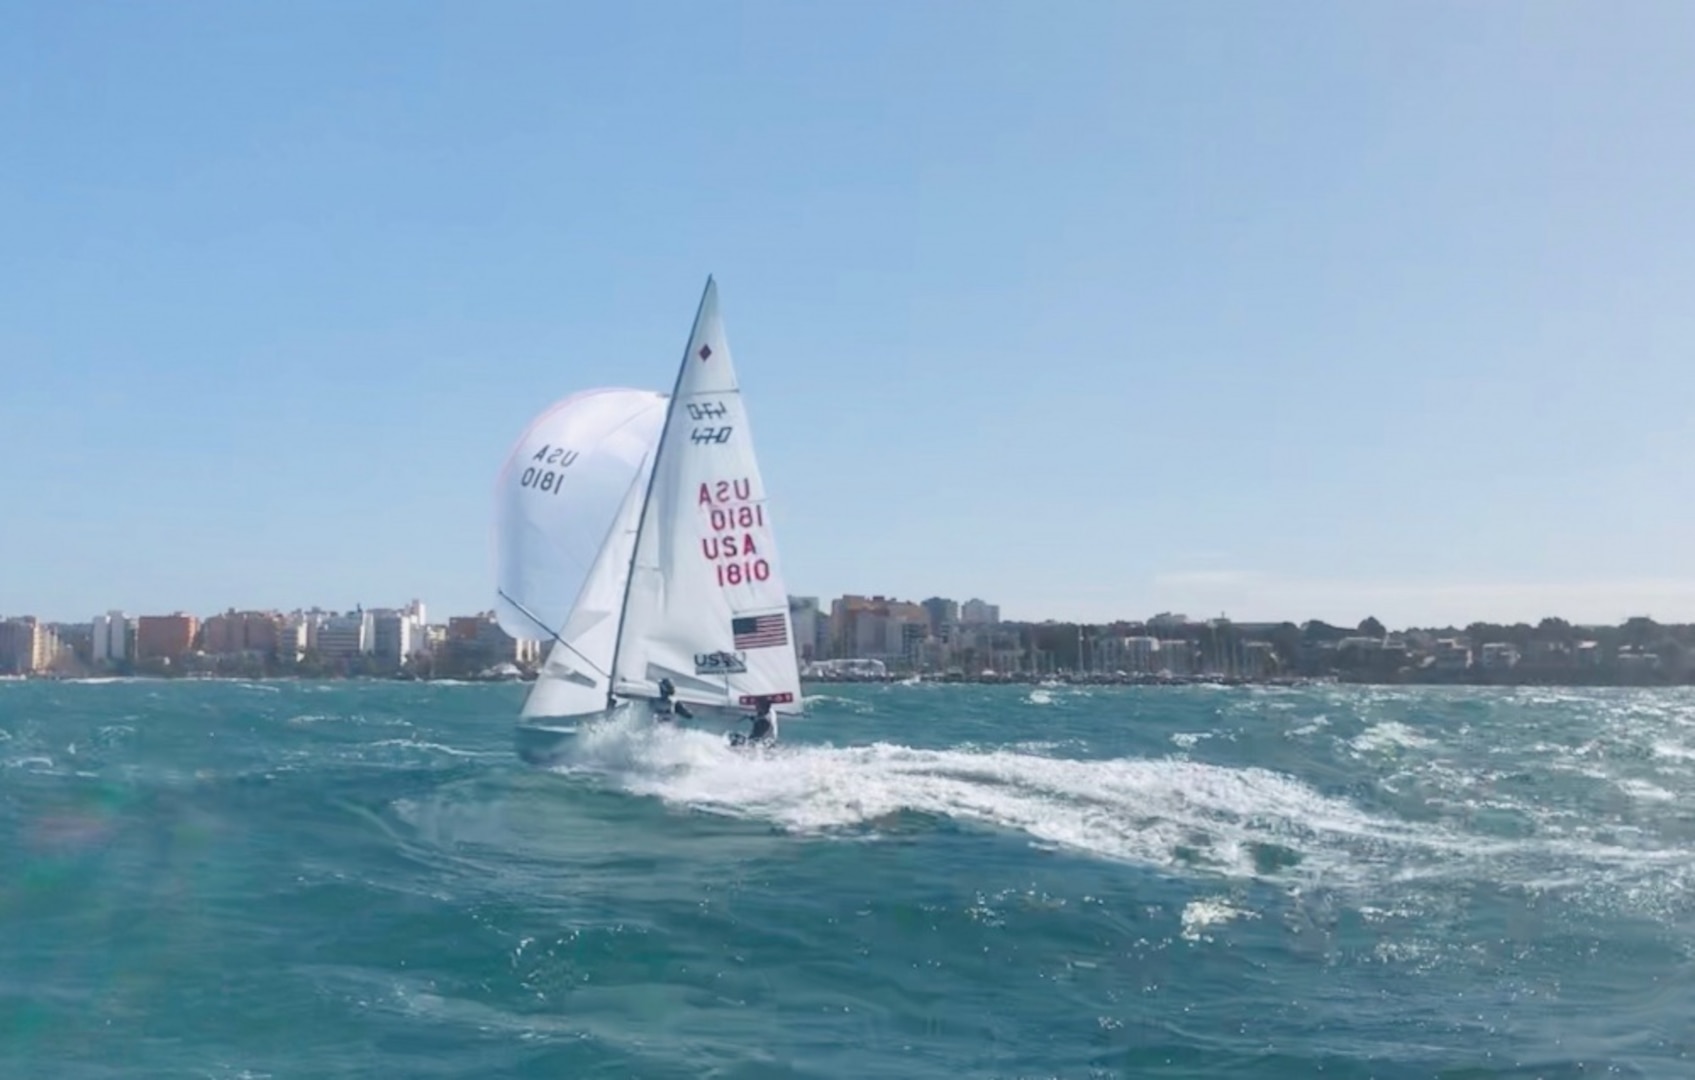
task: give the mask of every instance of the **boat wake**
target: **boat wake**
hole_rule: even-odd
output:
[[[717,733],[616,719],[583,728],[558,771],[599,775],[624,792],[706,812],[759,820],[796,832],[873,834],[906,816],[925,815],[1022,833],[1039,845],[1168,871],[1329,889],[1374,888],[1390,881],[1413,887],[1460,879],[1493,881],[1536,889],[1575,887],[1586,881],[1633,879],[1675,892],[1688,886],[1689,860],[1679,853],[1569,837],[1499,837],[1464,831],[1449,823],[1407,820],[1368,811],[1272,769],[1207,764],[1177,757],[1086,760],[1030,753],[1026,747],[922,749],[884,742],[848,747],[785,744],[761,756],[737,752]]]

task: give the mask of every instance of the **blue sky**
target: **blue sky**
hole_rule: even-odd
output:
[[[490,606],[492,481],[522,426],[553,399],[592,385],[669,386],[706,274],[715,274],[763,463],[791,592],[984,596],[1010,617],[1106,618],[1158,612],[1425,623],[1476,618],[1695,619],[1695,302],[1695,9],[1685,4],[1458,3],[1222,5],[970,3],[298,3],[0,4],[0,436],[0,612],[83,619],[97,612],[428,601],[437,614]]]

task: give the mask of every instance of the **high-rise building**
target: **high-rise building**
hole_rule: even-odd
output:
[[[299,614],[300,624],[302,628],[303,646],[304,650],[316,652],[319,647],[319,630],[333,614],[315,607]]]
[[[277,649],[281,616],[273,612],[237,611],[231,609],[223,614],[210,617],[203,626],[203,651],[209,654],[233,654],[246,652],[269,653]]]
[[[192,650],[198,629],[198,619],[193,615],[177,612],[169,615],[142,616],[137,620],[135,655],[138,660],[162,659],[169,660],[185,656]]]
[[[61,660],[78,662],[85,667],[92,662],[92,628],[89,622],[44,624],[46,629],[56,641],[51,664]]]
[[[345,659],[374,652],[373,615],[360,609],[348,614],[330,616],[317,625],[315,648],[319,655],[326,659]]]
[[[115,665],[123,663],[131,656],[132,623],[126,614],[116,609],[96,617],[91,622],[92,639],[91,660],[95,665]]]
[[[308,647],[308,625],[305,616],[297,612],[282,618],[278,627],[276,653],[279,660],[285,664],[292,664],[300,661]]]
[[[26,675],[46,670],[57,651],[56,635],[31,615],[0,621],[0,674]]]
[[[818,598],[789,596],[788,601],[795,648],[798,661],[803,663],[819,658],[822,653],[820,633],[822,614]]]
[[[1000,620],[999,606],[974,598],[961,605],[960,620],[965,625],[997,625]]]
[[[373,653],[387,668],[398,669],[412,656],[426,650],[425,625],[422,620],[423,604],[414,600],[405,610],[397,611],[384,609],[373,611]]]
[[[445,646],[448,654],[474,666],[486,666],[504,662],[523,664],[538,662],[541,654],[541,642],[514,638],[501,628],[493,612],[489,611],[473,616],[452,616],[446,625]]]
[[[912,654],[912,637],[906,626],[917,625],[928,635],[929,614],[921,605],[879,596],[846,595],[833,601],[829,625],[836,657],[905,660]]]
[[[958,603],[950,599],[935,597],[923,600],[922,605],[928,615],[931,634],[938,639],[945,641],[951,640],[955,629],[960,621],[960,611]]]

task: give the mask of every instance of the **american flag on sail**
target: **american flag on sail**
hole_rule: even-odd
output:
[[[733,643],[736,649],[752,649],[781,646],[788,643],[786,616],[779,613],[736,618],[732,620]]]

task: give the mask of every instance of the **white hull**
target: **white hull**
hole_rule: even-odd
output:
[[[581,717],[566,717],[519,722],[515,727],[514,738],[515,751],[521,760],[531,765],[544,765],[556,762],[579,731],[579,723],[586,723],[598,718],[595,714]]]

